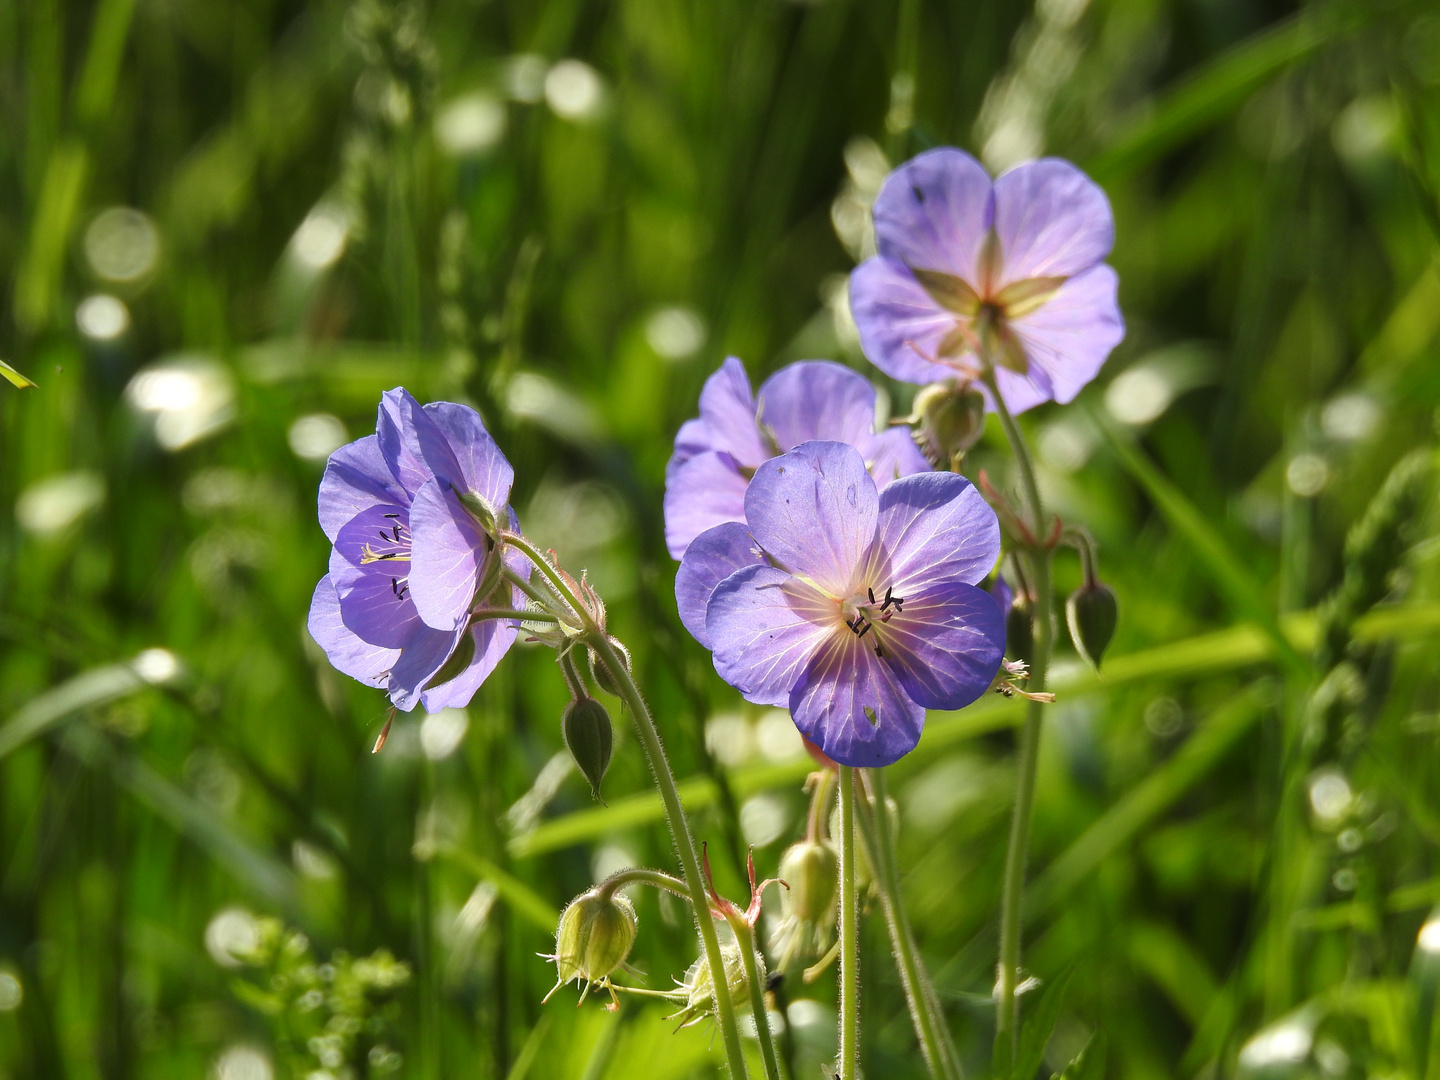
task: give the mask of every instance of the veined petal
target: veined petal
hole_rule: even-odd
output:
[[[700,419],[692,419],[684,422],[677,433],[674,443],[674,450],[666,468],[666,477],[667,483],[678,468],[686,462],[699,454],[713,448],[707,423]]]
[[[894,378],[923,385],[955,376],[956,369],[941,361],[940,355],[957,325],[957,316],[941,307],[902,263],[877,255],[858,266],[850,276],[850,305],[865,355],[880,369]],[[968,360],[971,367],[976,363],[966,352],[945,358],[958,366]]]
[[[918,594],[939,581],[958,581],[973,585],[983,580],[993,568],[1001,550],[998,517],[970,482],[955,473],[933,472],[900,478],[886,486],[880,494],[876,540],[869,557],[866,580],[885,585],[905,599],[907,612],[911,593]]]
[[[988,690],[1004,656],[1005,622],[994,597],[979,587],[957,581],[941,581],[905,596],[903,610],[883,625],[884,661],[897,676],[908,697],[925,708],[956,710],[974,701]]]
[[[466,631],[463,627],[455,631],[442,631],[421,625],[391,669],[388,686],[390,701],[402,711],[410,711],[420,702],[422,691],[445,664]]]
[[[426,482],[416,493],[409,513],[412,541],[409,592],[420,618],[431,628],[453,631],[464,625],[479,582],[480,571],[486,557],[489,542],[460,503],[456,495],[437,478]]]
[[[515,471],[473,408],[448,402],[440,402],[423,406],[423,416],[434,423],[417,425],[417,434],[423,458],[440,480],[459,490],[480,494],[491,506],[499,507],[508,504]],[[448,472],[452,462],[459,466],[459,476],[451,476]]]
[[[1117,302],[1118,276],[1110,266],[1102,264],[1081,275],[1070,279],[1045,304],[1029,314],[1011,321],[1011,329],[1024,347],[1033,369],[1037,367],[1048,377],[1054,401],[1068,403],[1097,374],[1109,354],[1125,335],[1125,325]],[[1002,381],[1007,404],[1011,404],[1011,398]]]
[[[419,404],[402,386],[383,393],[378,411],[376,433],[380,450],[397,483],[407,492],[412,494],[433,475],[432,469],[421,458],[418,443],[413,434],[415,415],[422,413]]]
[[[771,455],[771,451],[764,443],[756,422],[756,405],[743,364],[737,357],[729,357],[706,381],[699,399],[700,414],[707,426],[711,440],[711,449],[728,452],[740,465],[752,468]]]
[[[689,632],[704,646],[711,647],[711,641],[706,628],[706,612],[712,593],[721,582],[740,569],[763,562],[757,545],[742,522],[727,522],[703,532],[692,541],[686,550],[676,577],[675,589],[680,619]]]
[[[784,451],[812,440],[836,440],[858,446],[873,433],[876,397],[872,383],[858,373],[837,363],[826,361],[803,361],[788,365],[767,379],[757,394],[760,423],[774,432],[780,450]]]
[[[318,504],[320,525],[333,545],[341,527],[362,511],[381,504],[408,505],[409,496],[396,482],[380,449],[378,437],[370,435],[341,447],[331,454],[319,487]]]
[[[404,541],[409,518],[404,511],[381,504],[361,512],[339,530],[329,560],[329,575],[337,595],[343,624],[364,641],[380,648],[399,649],[405,646],[422,625],[405,585],[411,568]],[[397,558],[371,558],[378,553],[401,555]],[[397,530],[402,540],[392,539]]]
[[[878,253],[915,268],[937,271],[961,278],[973,287],[981,284],[979,261],[992,216],[992,180],[982,165],[967,153],[953,148],[939,148],[920,154],[891,173],[876,198],[873,211]]]
[[[313,595],[307,624],[310,635],[325,652],[331,664],[339,671],[370,686],[378,687],[386,685],[389,670],[400,655],[400,650],[373,645],[364,641],[346,627],[341,616],[340,603],[331,578],[327,573],[319,582]]]
[[[1094,267],[1112,250],[1114,226],[1109,202],[1102,189],[1072,163],[1051,157],[1018,165],[994,180],[994,225],[1000,246],[1000,270],[994,287],[998,290],[1022,279],[1075,276]]]
[[[767,565],[754,565],[734,572],[713,589],[707,609],[706,626],[716,670],[722,678],[753,703],[784,706],[789,702],[791,692],[823,640],[841,633],[850,634],[840,621],[838,606],[807,585],[784,572]]]
[[[834,442],[809,442],[760,466],[745,493],[745,517],[752,535],[775,561],[835,596],[848,595],[856,574],[875,537],[878,494],[860,453],[849,444]]]
[[[932,467],[916,445],[908,425],[903,425],[890,428],[880,434],[872,436],[865,444],[858,444],[865,457],[871,474],[879,488],[900,477],[932,471]]]
[[[728,453],[711,451],[698,455],[681,466],[667,482],[664,500],[664,513],[667,547],[673,558],[681,559],[692,541],[703,532],[727,521],[743,521],[745,517],[745,495],[747,482]]]
[[[908,697],[896,673],[874,654],[869,642],[848,632],[829,637],[803,674],[788,702],[796,727],[837,763],[858,767],[876,767],[891,764],[914,748],[919,740],[925,717],[924,709]]]
[[[421,695],[421,703],[427,712],[437,712],[445,708],[462,708],[469,704],[478,688],[492,672],[513,644],[518,634],[518,624],[512,621],[492,619],[476,622],[469,631],[475,642],[474,658],[462,673],[444,683],[426,688]]]

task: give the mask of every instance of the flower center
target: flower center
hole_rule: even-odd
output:
[[[841,617],[846,627],[858,638],[864,638],[873,631],[871,641],[877,656],[884,657],[882,626],[890,620],[895,613],[903,613],[904,598],[893,595],[893,588],[887,586],[882,599],[877,599],[874,587],[867,587],[864,594],[857,593],[841,604]]]
[[[409,562],[411,558],[411,538],[407,523],[401,523],[399,514],[385,514],[393,523],[387,528],[377,530],[378,542],[366,542],[361,553],[361,565],[383,561]],[[397,599],[404,599],[408,588],[408,575],[391,578],[392,592]]]

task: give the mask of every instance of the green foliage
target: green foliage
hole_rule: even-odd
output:
[[[866,209],[886,168],[933,144],[962,145],[998,168],[1030,153],[1059,153],[1090,169],[1112,198],[1126,340],[1077,403],[1023,414],[1048,506],[1093,536],[1120,614],[1099,675],[1066,648],[1050,680],[1026,901],[1025,1040],[1015,1080],[1229,1076],[1244,1070],[1347,1077],[1440,1076],[1431,914],[1440,900],[1440,550],[1432,480],[1440,377],[1440,18],[1424,0],[1253,3],[1248,0],[824,1],[562,0],[0,0],[0,576],[0,1079],[102,1077],[303,1077],[324,1066],[308,1044],[335,1024],[342,1067],[373,1074],[372,1044],[403,1055],[403,1076],[681,1080],[719,1073],[707,1023],[674,1033],[673,1004],[542,1005],[559,910],[622,863],[677,869],[639,745],[619,713],[600,807],[556,723],[571,695],[547,651],[518,646],[462,714],[398,716],[379,755],[386,702],[330,669],[303,630],[327,551],[313,504],[327,450],[369,431],[382,390],[473,403],[517,468],[515,504],[525,531],[595,585],[658,722],[723,895],[742,895],[747,847],[765,878],[804,831],[806,757],[783,715],[742,704],[679,625],[660,520],[665,460],[707,374],[734,352],[758,380],[792,358],[832,357],[876,379],[895,418],[911,412],[916,389],[883,381],[857,351],[843,277],[869,250]],[[931,715],[918,750],[888,772],[905,908],[968,1076],[992,1072],[995,930],[1019,706],[995,696],[954,715]],[[878,902],[862,920],[863,1055],[867,1076],[925,1076]],[[773,992],[788,1074],[813,1079],[835,1052],[834,979],[787,973]],[[669,991],[697,957],[684,908],[641,889],[627,986]],[[1014,483],[995,421],[946,440],[1001,490]],[[237,969],[216,938],[234,908],[260,912],[269,958]],[[1060,552],[1057,596],[1081,585],[1079,560]]]

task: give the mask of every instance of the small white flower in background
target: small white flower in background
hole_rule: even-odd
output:
[[[599,76],[592,67],[580,60],[566,59],[558,62],[549,70],[544,81],[544,96],[551,109],[560,117],[571,120],[584,120],[598,113],[603,99],[603,87]]]
[[[272,1065],[267,1055],[257,1048],[244,1045],[237,1045],[229,1048],[217,1059],[212,1071],[213,1080],[273,1080],[274,1073]]]
[[[435,121],[436,140],[448,152],[458,157],[478,154],[495,146],[503,137],[506,127],[506,114],[504,105],[489,94],[478,92],[462,96],[448,103],[440,109]]]
[[[682,360],[692,356],[703,346],[706,336],[706,327],[699,315],[689,308],[678,306],[659,308],[646,320],[645,333],[647,342],[657,355],[670,360]]]
[[[16,519],[21,528],[36,536],[49,536],[60,532],[103,503],[105,496],[105,483],[97,472],[80,470],[46,478],[30,485],[21,492],[16,504]]]
[[[229,371],[217,361],[202,355],[182,354],[145,367],[132,378],[126,389],[126,399],[136,411],[154,416],[154,435],[162,448],[172,451],[178,450],[220,430],[235,416],[234,389]]]
[[[217,964],[226,968],[239,968],[243,962],[240,958],[258,948],[260,937],[259,926],[254,916],[247,910],[237,907],[230,907],[222,910],[213,917],[206,928],[204,938],[206,950]]]
[[[84,336],[97,341],[108,341],[120,337],[130,327],[130,314],[125,304],[116,297],[105,294],[97,294],[84,299],[76,308],[76,323],[79,330]]]
[[[169,682],[180,673],[181,664],[174,654],[164,648],[154,647],[145,650],[138,654],[133,662],[133,667],[136,673],[147,682],[156,685]]]
[[[104,279],[117,282],[134,282],[146,276],[157,265],[160,249],[159,234],[152,220],[142,212],[128,207],[111,207],[97,215],[86,230],[83,245],[87,261],[95,274]]]
[[[458,748],[468,729],[469,720],[466,710],[458,708],[447,708],[425,716],[420,725],[420,742],[423,753],[430,761],[439,761],[449,756]]]
[[[291,241],[291,250],[295,259],[308,269],[315,271],[326,269],[335,263],[344,252],[351,226],[350,215],[340,206],[322,202],[313,208],[298,228]]]
[[[318,413],[299,417],[289,427],[287,436],[290,447],[297,456],[305,460],[324,461],[337,449],[349,441],[347,429],[340,419],[330,414]]]

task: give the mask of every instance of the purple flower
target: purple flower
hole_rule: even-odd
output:
[[[851,306],[865,353],[879,368],[898,379],[923,384],[959,376],[976,377],[982,352],[995,366],[998,385],[1012,413],[1049,400],[1068,403],[1094,376],[1125,332],[1116,297],[1118,276],[1103,260],[1112,248],[1114,227],[1110,206],[1103,191],[1071,163],[1051,157],[1022,164],[991,180],[982,165],[960,149],[940,148],[923,153],[895,170],[884,183],[873,209],[878,254],[858,267],[851,276]]]
[[[916,447],[906,427],[896,427],[879,434],[874,433],[876,398],[874,388],[863,376],[834,362],[798,361],[773,374],[753,396],[743,363],[732,356],[707,380],[700,396],[700,418],[685,422],[676,437],[674,452],[667,466],[664,508],[667,544],[672,557],[680,559],[695,536],[723,522],[744,520],[745,491],[750,478],[761,463],[802,443],[818,439],[842,441],[857,448],[878,483],[930,469],[930,465]]]
[[[677,577],[677,598],[684,624],[713,652],[716,671],[750,701],[789,708],[798,729],[838,763],[873,767],[893,762],[917,745],[927,708],[954,710],[970,703],[989,688],[1002,660],[1005,626],[998,604],[978,583],[993,569],[1001,545],[997,517],[970,483],[957,474],[932,472],[902,477],[878,489],[856,449],[837,442],[810,442],[760,465],[743,498],[746,524],[726,523],[706,531],[689,546]]]
[[[466,704],[514,641],[516,625],[500,619],[474,620],[476,605],[516,607],[524,601],[516,589],[499,585],[500,558],[496,546],[461,500],[515,528],[507,503],[514,472],[472,408],[445,402],[422,406],[401,387],[383,394],[375,432],[332,453],[319,490],[319,522],[333,545],[328,573],[316,587],[309,616],[309,631],[337,669],[369,685],[386,688],[394,705],[407,712],[420,702],[428,712]]]

